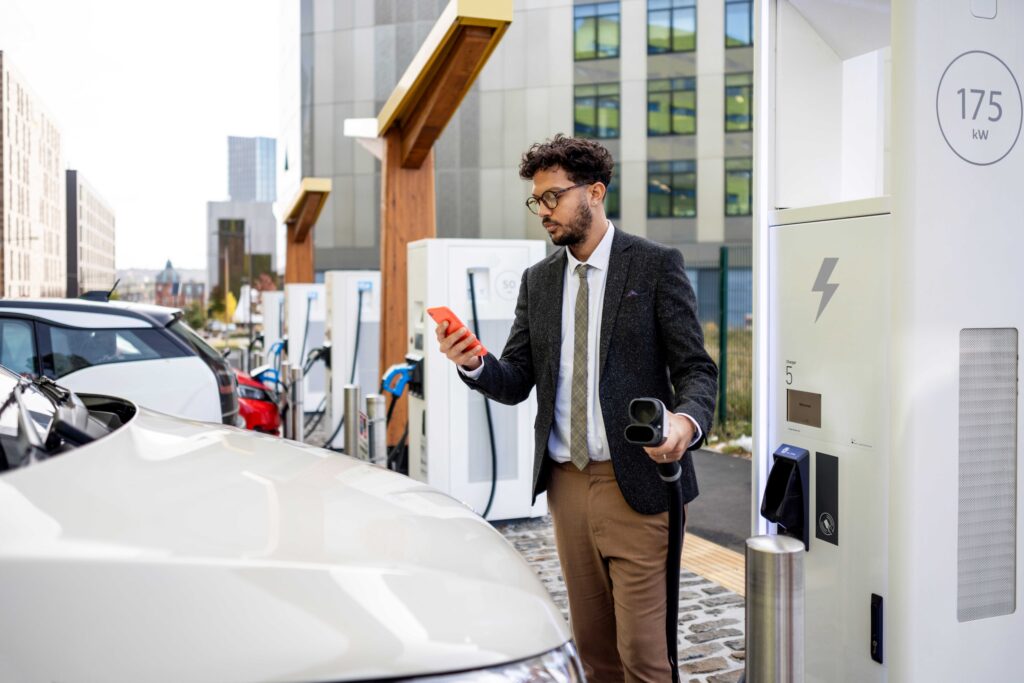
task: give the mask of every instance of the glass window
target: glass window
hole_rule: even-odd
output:
[[[725,132],[752,131],[753,93],[753,74],[749,72],[736,74],[725,74]]]
[[[31,322],[19,319],[0,318],[0,364],[16,374],[26,376],[38,376],[38,365],[36,355],[34,334]]]
[[[696,217],[696,162],[691,160],[683,161],[648,162],[648,218]]]
[[[59,378],[79,370],[93,366],[123,362],[139,361],[186,356],[187,352],[158,330],[142,328],[136,329],[82,329],[51,326],[49,332],[54,373]]]
[[[611,179],[607,189],[605,203],[605,210],[606,216],[610,219],[618,219],[620,216],[620,194],[618,174],[619,170],[618,164],[613,167]]]
[[[620,33],[620,11],[618,1],[597,4],[575,5],[574,10],[574,51],[576,60],[615,58],[619,56]]]
[[[694,134],[696,130],[696,97],[695,78],[661,79],[648,81],[648,136],[654,136],[675,134],[682,135]]]
[[[734,158],[725,160],[725,216],[748,216],[752,214],[751,208],[752,200],[752,157]]]
[[[655,54],[672,52],[693,51],[696,47],[696,0],[648,0],[648,54]]]
[[[575,117],[574,131],[576,136],[596,138],[619,138],[619,83],[608,84],[586,85],[576,86],[574,99]]]
[[[732,47],[749,46],[753,44],[753,0],[725,0],[725,40],[726,47]]]

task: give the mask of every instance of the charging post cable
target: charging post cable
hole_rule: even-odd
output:
[[[679,461],[657,464],[658,473],[665,485],[669,503],[669,534],[665,573],[666,581],[666,611],[665,632],[667,649],[673,683],[679,683],[678,664],[678,601],[683,530],[685,523],[685,513],[683,505],[681,480],[682,468]],[[663,403],[655,398],[638,398],[631,401],[628,409],[630,422],[625,431],[626,442],[643,446],[658,446],[665,442],[667,434],[666,409]]]

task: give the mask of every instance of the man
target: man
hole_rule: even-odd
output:
[[[515,405],[537,388],[538,416],[535,425],[534,495],[546,490],[568,594],[572,626],[588,682],[671,681],[664,631],[666,603],[665,564],[668,539],[667,496],[655,464],[682,460],[684,502],[697,496],[697,485],[689,450],[700,445],[711,422],[717,388],[717,369],[705,351],[693,293],[679,252],[618,230],[606,219],[603,204],[613,165],[610,153],[596,141],[559,136],[531,147],[523,157],[519,176],[534,183],[527,207],[539,216],[553,243],[562,247],[523,274],[512,330],[500,359],[489,354],[481,359],[476,339],[466,329],[447,335],[445,323],[436,330],[440,347],[469,386],[496,401]],[[629,401],[638,397],[656,397],[672,409],[664,445],[642,449],[624,441]]]

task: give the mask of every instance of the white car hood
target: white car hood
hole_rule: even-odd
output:
[[[456,501],[412,479],[322,450],[228,427],[191,422],[142,410],[128,425],[91,445],[0,477],[0,680],[73,682],[98,680],[251,681],[336,681],[409,676],[495,665],[539,654],[565,643],[571,635],[559,612],[525,562],[487,523]]]

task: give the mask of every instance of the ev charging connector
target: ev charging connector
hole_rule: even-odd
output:
[[[679,683],[678,662],[678,599],[683,531],[685,523],[681,481],[682,467],[678,461],[657,464],[658,474],[665,484],[669,503],[669,534],[665,573],[666,579],[666,609],[665,632],[668,657],[673,683]],[[668,430],[666,408],[658,398],[633,398],[628,409],[630,423],[625,430],[625,439],[630,443],[643,446],[659,446],[665,442]]]

